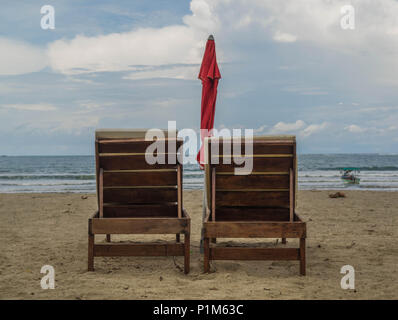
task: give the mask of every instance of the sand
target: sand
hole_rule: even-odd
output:
[[[180,270],[183,264],[183,257],[151,257],[95,258],[96,272],[87,272],[87,219],[96,209],[95,195],[91,194],[84,200],[80,194],[0,194],[0,299],[7,299],[398,299],[398,193],[361,191],[347,191],[347,198],[330,199],[327,191],[299,191],[297,210],[307,223],[307,277],[299,276],[298,262],[242,261],[217,261],[212,263],[212,273],[203,274],[203,258],[199,253],[199,245],[202,210],[202,191],[186,191],[184,195],[184,204],[192,219],[191,273],[185,276]],[[340,268],[348,264],[355,268],[355,290],[343,290],[340,285],[341,277]],[[55,290],[43,290],[40,285],[42,265],[52,265],[55,269]],[[129,236],[129,239],[158,239],[157,235],[141,237]],[[269,239],[267,246],[283,246],[274,239]],[[298,245],[294,240],[290,240],[287,245]],[[126,238],[114,236],[113,240],[117,241]],[[98,241],[104,241],[103,237],[98,237]]]

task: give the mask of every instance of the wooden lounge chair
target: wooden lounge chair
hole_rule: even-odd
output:
[[[190,219],[182,204],[182,166],[174,157],[174,163],[168,156],[177,157],[176,153],[168,152],[168,146],[175,142],[177,151],[183,140],[175,139],[176,133],[165,132],[166,152],[166,164],[149,164],[145,158],[146,148],[154,142],[145,140],[145,131],[111,131],[103,130],[97,131],[95,137],[98,210],[88,222],[88,271],[94,271],[94,257],[117,256],[184,256],[184,271],[188,274],[190,266]],[[175,234],[176,241],[172,243],[111,243],[111,234]],[[106,235],[106,242],[95,243],[95,235]],[[180,234],[184,234],[184,243],[180,242]]]
[[[247,175],[235,175],[234,168],[239,167],[232,160],[230,164],[225,164],[225,156],[221,156],[223,151],[223,145],[232,139],[220,138],[208,138],[205,142],[205,156],[207,160],[205,167],[206,201],[207,210],[203,225],[204,243],[204,272],[209,272],[210,260],[300,260],[300,273],[305,276],[305,253],[306,223],[302,221],[295,211],[297,183],[296,162],[296,142],[294,136],[284,136],[274,137],[266,136],[253,138],[253,154],[244,154],[245,147],[242,142],[241,152],[244,156],[253,157],[253,171]],[[228,247],[217,246],[216,238],[282,238],[282,243],[286,244],[286,238],[298,238],[300,243],[299,248]],[[211,144],[218,142],[220,146],[212,149]],[[231,150],[233,150],[232,144],[237,141],[232,140]],[[219,164],[214,163],[217,157]]]

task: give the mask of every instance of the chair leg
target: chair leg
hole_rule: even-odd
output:
[[[300,274],[302,275],[306,275],[306,264],[305,249],[305,245],[306,239],[304,238],[300,238]]]
[[[204,272],[207,273],[210,271],[210,253],[209,238],[204,238]]]
[[[187,274],[189,273],[190,269],[190,233],[186,233],[184,236],[184,273]],[[179,242],[179,233],[178,236],[178,241],[176,242]]]
[[[111,235],[110,234],[106,234],[106,242],[111,242]]]
[[[286,244],[286,238],[282,238],[282,244]]]
[[[89,233],[88,238],[88,271],[94,271],[94,234]]]
[[[176,234],[176,242],[179,243],[180,241],[180,234]]]

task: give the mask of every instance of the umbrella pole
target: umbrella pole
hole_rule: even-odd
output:
[[[202,225],[201,232],[200,249],[200,253],[203,254],[204,252],[204,231],[203,224],[205,220],[206,216],[206,192],[203,192],[203,202],[202,209],[203,207],[202,218]],[[204,176],[204,186],[205,184],[205,180],[206,178],[204,174]]]

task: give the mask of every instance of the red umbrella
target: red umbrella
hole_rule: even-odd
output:
[[[202,81],[202,89],[201,112],[201,140],[202,144],[197,156],[197,160],[202,168],[204,163],[204,138],[210,136],[214,124],[215,108],[218,82],[221,77],[218,67],[216,59],[215,43],[212,35],[210,35],[207,42],[198,78]]]

